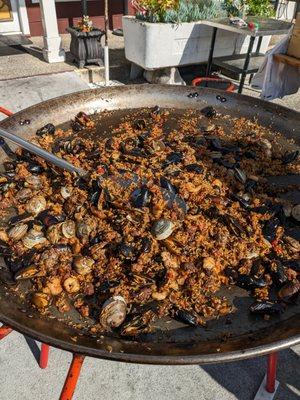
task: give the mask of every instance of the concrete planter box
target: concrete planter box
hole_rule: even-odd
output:
[[[134,17],[130,16],[123,16],[123,27],[125,46],[125,55],[128,60],[147,70],[151,70],[168,67],[190,65],[207,61],[208,57],[211,39],[213,29],[198,22],[177,24],[155,23],[150,23],[138,20]],[[225,56],[247,52],[249,41],[248,37],[219,29],[216,41],[214,57]],[[271,37],[264,37],[262,43],[260,52],[265,53]]]
[[[95,29],[90,32],[82,32],[70,27],[66,29],[71,35],[70,51],[75,61],[78,64],[79,68],[83,68],[87,64],[98,64],[99,66],[103,66],[103,48],[101,44],[101,38],[104,34],[104,32],[98,29]]]

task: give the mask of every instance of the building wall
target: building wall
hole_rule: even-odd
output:
[[[64,0],[62,1],[56,0],[56,9],[58,22],[59,32],[64,34],[67,27],[74,25],[80,20],[82,14],[81,3],[80,1],[70,1]],[[43,34],[40,9],[39,3],[35,0],[26,0],[26,3],[31,36],[39,36]],[[110,29],[114,29],[121,28],[122,24],[122,17],[125,7],[124,0],[109,0],[109,9]],[[93,0],[88,2],[88,14],[91,18],[95,26],[104,29],[104,0]],[[128,4],[129,12],[132,12],[132,7]],[[131,0],[127,0],[129,4]]]

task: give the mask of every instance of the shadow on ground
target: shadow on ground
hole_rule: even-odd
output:
[[[266,368],[266,364],[267,356],[254,359],[246,360],[220,365],[212,365],[200,366],[207,373],[219,384],[234,395],[239,400],[247,400],[253,399],[263,379]],[[275,398],[277,400],[299,400],[300,386],[300,357],[293,350],[289,349],[279,353],[277,373],[277,379],[281,382]],[[293,370],[293,374],[289,373]]]

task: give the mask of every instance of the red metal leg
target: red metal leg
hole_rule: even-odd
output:
[[[0,327],[0,340],[7,336],[8,335],[12,332],[12,328],[11,328],[8,326],[4,325]]]
[[[12,112],[8,110],[3,107],[0,106],[0,112],[8,116],[10,116],[14,114]]]
[[[42,343],[41,346],[40,358],[39,365],[41,369],[43,369],[47,368],[49,355],[49,345]]]
[[[278,353],[272,353],[268,355],[267,366],[266,389],[268,393],[274,393],[275,389],[276,374],[277,362],[278,357]]]
[[[60,396],[60,400],[71,400],[75,391],[77,383],[80,373],[83,362],[85,357],[82,355],[77,354],[73,354],[73,358],[66,379]]]

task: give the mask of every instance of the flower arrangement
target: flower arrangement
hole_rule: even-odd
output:
[[[132,4],[136,10],[136,18],[150,22],[180,23],[231,16],[237,16],[243,19],[246,15],[270,17],[274,15],[274,9],[269,0],[132,0]]]
[[[132,0],[132,5],[137,11],[137,18],[142,19],[152,22],[165,22],[164,17],[165,13],[169,10],[176,10],[179,4],[179,0]]]
[[[79,23],[78,23],[76,27],[75,27],[77,31],[83,32],[87,32],[86,33],[93,31],[91,30],[94,30],[93,24],[89,17],[90,16],[84,15]]]

